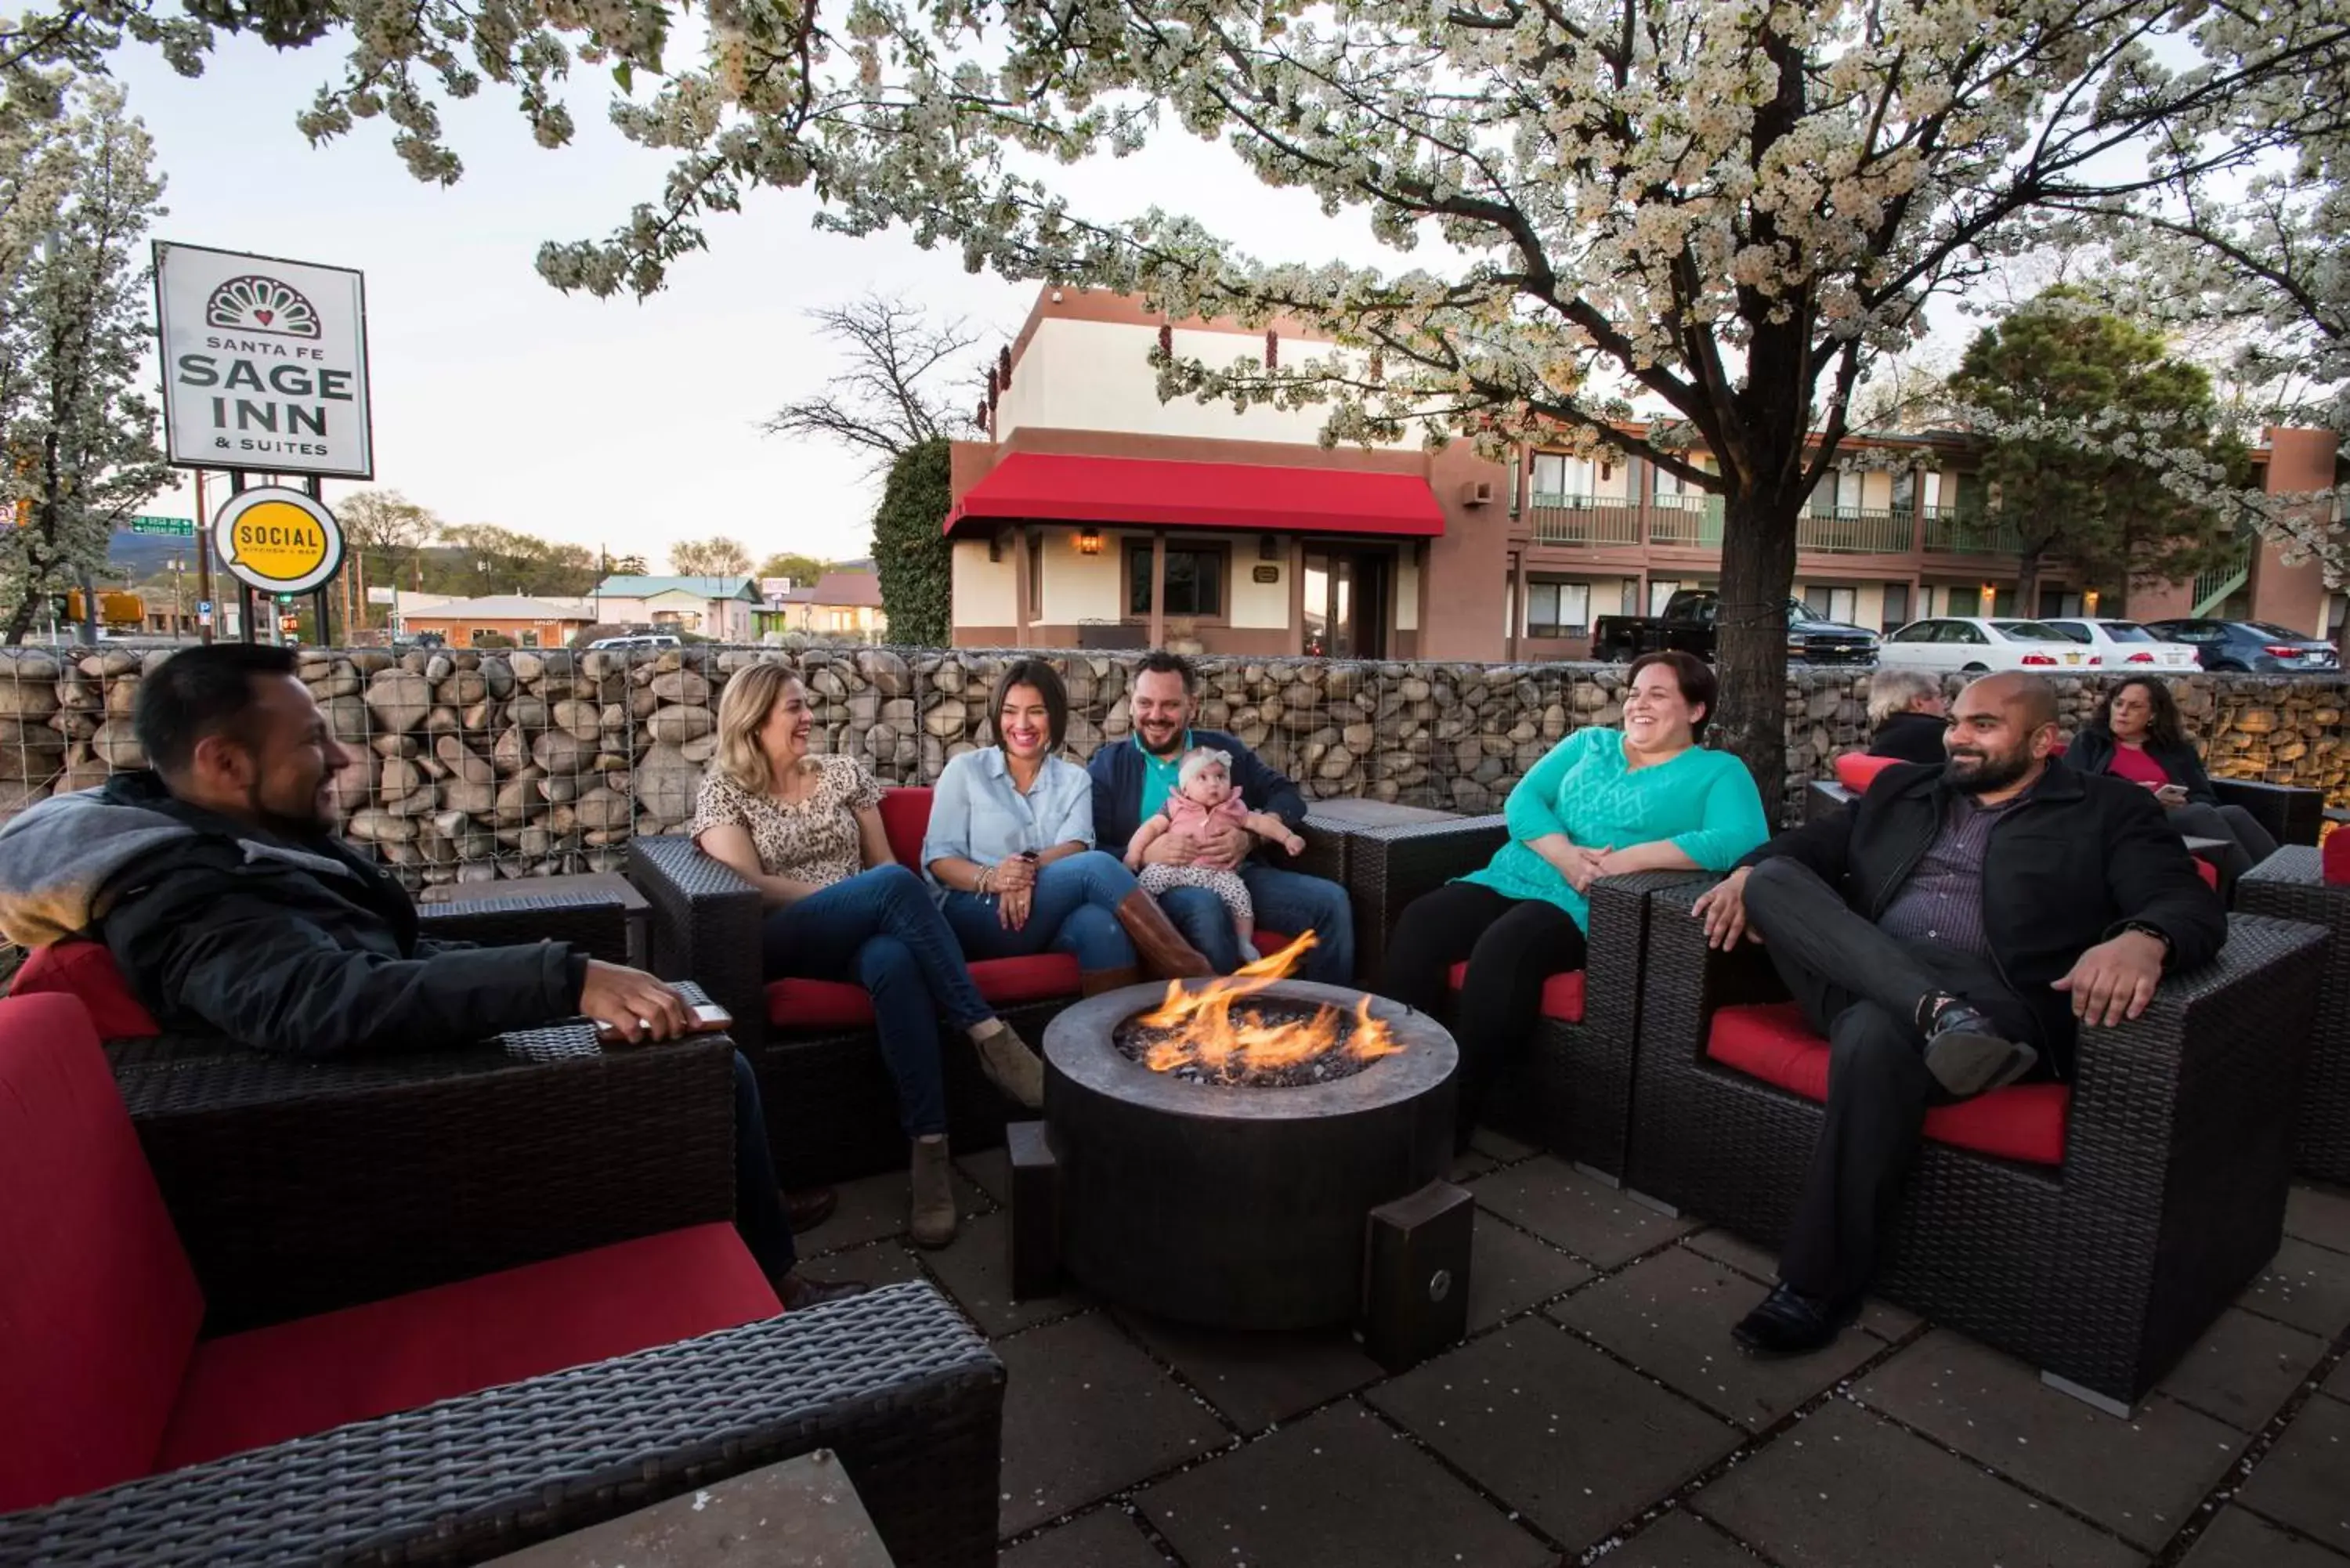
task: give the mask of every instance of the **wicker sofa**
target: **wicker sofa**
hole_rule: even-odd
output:
[[[822,1446],[837,1451],[897,1563],[953,1568],[993,1563],[1003,1369],[931,1287],[912,1283],[787,1316],[730,1227],[682,1216],[645,1237],[238,1334],[199,1334],[206,1303],[108,1072],[86,1011],[54,993],[0,1001],[0,1316],[11,1325],[0,1364],[0,1562],[469,1563],[606,1520],[696,1485]],[[531,1193],[550,1215],[572,1198],[560,1184]]]
[[[2281,845],[2314,846],[2318,842],[2325,814],[2325,797],[2322,790],[2230,778],[2212,778],[2211,783],[2219,805],[2241,806]],[[1805,820],[1815,820],[1850,803],[1855,794],[1849,784],[1839,778],[1811,781],[1805,791]]]
[[[2289,845],[2242,878],[2237,888],[2237,908],[2244,912],[2303,921],[2325,927],[2332,940],[2317,988],[2316,1013],[2298,1106],[2295,1137],[2295,1169],[2302,1174],[2350,1187],[2350,883],[2324,881],[2319,848]]]
[[[2074,1083],[2022,1085],[1930,1114],[1877,1286],[1889,1299],[2035,1364],[2051,1381],[2112,1407],[2132,1406],[2174,1364],[2275,1251],[2291,1172],[2289,1126],[2316,995],[2293,980],[2319,961],[2325,934],[2307,925],[2236,915],[2218,961],[2166,981],[2143,1018],[2113,1030],[2085,1032]],[[1705,884],[1692,882],[1652,896],[1627,1184],[1671,1205],[1773,1247],[1782,1241],[1823,1119],[1826,1044],[1809,1034],[1760,950],[1711,950],[1690,907]],[[1731,1064],[1769,1064],[1776,1083]]]
[[[730,1219],[733,1212],[731,1043],[723,1035],[554,1061],[524,1061],[494,1040],[470,1048],[354,1058],[292,1059],[258,1054],[217,1037],[160,1035],[99,946],[37,953],[16,976],[16,995],[61,990],[83,1002],[105,1038],[108,1061],[207,1301],[207,1328],[217,1333],[278,1322],[642,1235],[675,1224]],[[616,961],[626,949],[622,908],[610,895],[516,895],[494,901],[421,909],[431,936],[494,944],[554,938]]]

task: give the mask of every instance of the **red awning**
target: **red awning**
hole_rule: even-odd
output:
[[[1355,471],[1014,452],[1005,458],[951,509],[944,525],[950,536],[977,521],[1021,519],[1075,523],[1429,537],[1444,535],[1444,514],[1426,480],[1417,475]]]

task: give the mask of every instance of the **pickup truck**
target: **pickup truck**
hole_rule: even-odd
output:
[[[1627,661],[1651,650],[1670,649],[1688,651],[1710,661],[1714,659],[1719,596],[1711,590],[1681,590],[1671,595],[1663,615],[1654,617],[1601,616],[1593,627],[1593,658],[1605,661]],[[1878,637],[1864,628],[1827,619],[1799,599],[1790,597],[1786,604],[1787,653],[1791,661],[1829,664],[1872,664],[1877,659]]]

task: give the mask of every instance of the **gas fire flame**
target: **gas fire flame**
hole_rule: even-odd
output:
[[[1208,981],[1194,990],[1170,981],[1161,1007],[1136,1020],[1141,1026],[1171,1032],[1175,1037],[1149,1048],[1145,1064],[1161,1074],[1194,1064],[1211,1076],[1227,1080],[1293,1067],[1333,1051],[1366,1062],[1405,1049],[1386,1023],[1371,1015],[1371,996],[1364,994],[1352,1011],[1353,1032],[1341,1044],[1339,1026],[1347,1010],[1324,1004],[1305,1020],[1268,1021],[1242,1004],[1294,971],[1317,940],[1308,930],[1282,950],[1245,965],[1231,976]]]

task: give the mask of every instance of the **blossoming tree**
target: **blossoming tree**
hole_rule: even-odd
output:
[[[1925,306],[2092,203],[2127,211],[2160,191],[2250,168],[2339,120],[2344,100],[2285,89],[2350,57],[2350,20],[2336,0],[2247,0],[2222,9],[2147,0],[708,0],[690,62],[667,59],[682,19],[660,0],[205,0],[195,17],[301,43],[344,21],[355,43],[344,74],[304,119],[315,138],[381,115],[421,178],[455,178],[434,101],[510,82],[541,141],[570,134],[556,80],[574,59],[608,67],[623,92],[611,117],[628,136],[679,154],[667,187],[606,240],[547,245],[538,262],[549,281],[601,294],[660,287],[666,265],[702,242],[699,223],[763,186],[813,186],[841,231],[902,229],[1008,276],[1134,289],[1170,312],[1301,320],[1339,351],[1277,366],[1162,362],[1162,394],[1327,407],[1326,439],[1540,439],[1640,460],[1725,502],[1720,729],[1775,794],[1782,752],[1783,602],[1794,569],[1796,514],[1846,438],[1852,396],[1874,356],[1914,338]],[[1053,165],[1130,151],[1162,134],[1220,141],[1249,175],[1362,213],[1399,260],[1385,268],[1244,254],[1214,228],[1214,211],[1082,212],[1054,182]],[[1636,431],[1636,408],[1664,416]]]

